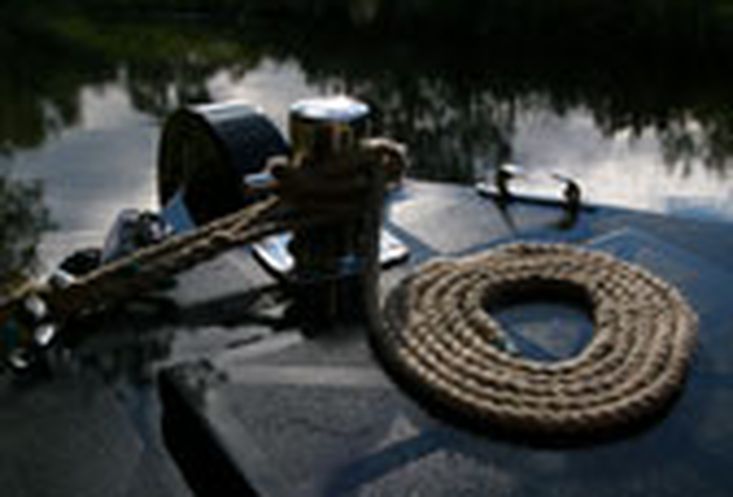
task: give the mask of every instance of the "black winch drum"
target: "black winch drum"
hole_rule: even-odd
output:
[[[161,206],[167,206],[181,194],[187,214],[196,226],[233,212],[251,203],[255,198],[246,196],[243,182],[246,175],[262,172],[270,156],[289,154],[289,147],[284,137],[272,121],[255,107],[239,102],[201,105],[181,109],[172,114],[163,128],[158,157],[158,189]]]

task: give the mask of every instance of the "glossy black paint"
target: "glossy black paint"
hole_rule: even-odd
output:
[[[582,441],[524,439],[436,411],[422,397],[395,383],[372,353],[364,327],[355,326],[306,339],[294,325],[260,341],[255,347],[212,354],[203,361],[166,370],[161,376],[167,441],[186,473],[204,495],[216,495],[216,486],[196,478],[214,466],[227,482],[241,482],[241,489],[264,495],[404,495],[412,492],[430,495],[539,495],[726,495],[733,481],[728,470],[733,444],[733,423],[727,415],[733,401],[731,309],[727,300],[733,274],[733,260],[722,255],[733,247],[733,233],[726,224],[697,223],[671,218],[600,207],[581,211],[574,226],[557,229],[556,219],[563,213],[557,207],[515,201],[502,208],[466,188],[411,182],[391,206],[391,226],[412,242],[413,256],[409,266],[396,267],[382,274],[383,291],[421,262],[431,257],[472,253],[502,242],[524,239],[565,241],[586,244],[646,267],[681,287],[701,318],[700,343],[689,379],[678,399],[659,416],[608,438]],[[190,456],[214,448],[218,451],[218,458],[196,457],[192,466]],[[192,433],[208,442],[201,446],[186,443]]]

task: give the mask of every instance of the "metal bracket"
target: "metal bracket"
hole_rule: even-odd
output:
[[[571,178],[558,172],[542,173],[530,172],[520,166],[512,164],[503,164],[497,169],[494,178],[494,186],[499,197],[505,201],[516,196],[510,191],[509,185],[513,179],[520,178],[532,179],[540,177],[548,178],[562,185],[562,196],[564,200],[564,205],[568,210],[577,211],[581,206],[582,194],[582,190],[579,184]],[[479,185],[479,189],[484,193],[487,185]]]

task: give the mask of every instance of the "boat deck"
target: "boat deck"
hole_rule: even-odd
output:
[[[225,488],[230,494],[298,495],[486,495],[528,496],[541,495],[727,495],[733,483],[729,470],[733,445],[733,423],[726,414],[733,406],[733,342],[730,337],[733,312],[727,301],[731,280],[733,236],[721,225],[689,222],[615,209],[599,208],[583,210],[573,225],[563,218],[563,211],[543,203],[516,202],[503,208],[467,189],[414,183],[391,206],[389,228],[410,244],[413,254],[410,264],[383,272],[384,290],[421,262],[434,257],[470,254],[498,243],[525,239],[579,242],[646,267],[681,287],[701,317],[701,338],[694,368],[682,395],[665,417],[635,433],[585,447],[536,447],[531,440],[504,440],[470,429],[424,408],[392,381],[372,355],[363,327],[347,327],[307,339],[296,329],[283,329],[248,347],[217,353],[201,361],[174,367],[163,372],[164,427],[167,442],[200,494],[213,495]],[[523,348],[535,351],[540,358],[553,359],[560,349],[549,337],[531,333],[522,335]]]
[[[468,188],[413,181],[390,203],[388,228],[411,246],[410,262],[382,272],[384,291],[418,264],[433,257],[469,254],[509,240],[557,240],[590,245],[646,267],[682,288],[701,318],[700,344],[687,386],[665,417],[650,427],[615,440],[578,448],[537,447],[476,432],[429,412],[395,385],[373,358],[364,331],[357,325],[307,339],[296,326],[281,326],[284,301],[275,282],[260,269],[245,250],[229,253],[181,276],[176,287],[160,295],[176,305],[143,302],[78,325],[73,334],[82,338],[71,353],[54,358],[54,377],[18,384],[1,377],[0,485],[4,495],[166,495],[339,495],[570,495],[728,495],[733,479],[729,471],[733,454],[733,338],[733,308],[726,302],[733,283],[733,232],[727,224],[684,220],[614,208],[595,207],[582,210],[572,224],[555,205],[517,201],[502,207]],[[543,336],[525,335],[526,348],[549,360],[574,348]]]

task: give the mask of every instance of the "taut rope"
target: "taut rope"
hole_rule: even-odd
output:
[[[212,258],[225,250],[251,242],[273,233],[290,228],[303,221],[278,210],[279,202],[274,197],[254,204],[234,213],[212,222],[197,230],[167,239],[158,244],[141,249],[126,257],[105,265],[75,281],[62,292],[48,292],[48,303],[54,313],[61,316],[70,315],[82,308],[92,310],[100,306],[120,301],[152,288],[167,278]]]
[[[344,195],[343,186],[339,190],[331,177],[326,178],[325,187],[304,176],[305,182],[300,184],[299,165],[289,168],[278,162],[272,173],[278,172],[277,179],[261,189],[276,194],[188,233],[175,236],[103,266],[60,288],[46,284],[28,285],[6,297],[0,295],[0,359],[16,352],[24,353],[38,347],[37,332],[49,329],[43,325],[52,324],[55,328],[76,315],[95,311],[153,289],[162,281],[180,272],[212,258],[226,250],[252,242],[277,232],[326,223],[336,223],[354,216],[356,210],[364,208],[360,203],[370,198],[367,193],[371,187],[383,187],[383,175],[380,169],[402,168],[407,162],[403,146],[387,138],[371,138],[361,142],[355,150],[333,157],[333,161],[345,161],[332,171],[326,171],[326,175],[345,174],[349,203],[337,204],[340,208],[333,208],[334,196]],[[365,172],[367,177],[380,178],[380,184],[366,185],[366,191],[359,190],[359,183],[349,182],[349,175],[357,177]],[[45,311],[26,316],[30,302],[32,308],[42,307]],[[318,192],[327,197],[324,202],[317,196]],[[47,335],[42,341],[42,348],[48,344]],[[376,174],[368,173],[371,167],[377,169]]]
[[[627,425],[661,409],[681,387],[694,348],[697,317],[676,289],[643,269],[618,260],[609,255],[557,244],[517,244],[505,246],[465,260],[430,262],[400,284],[389,296],[384,307],[384,328],[373,334],[373,341],[389,369],[443,407],[465,415],[489,427],[517,432],[552,435],[595,435]],[[580,356],[552,363],[535,362],[507,351],[505,333],[485,309],[508,288],[531,290],[557,284],[572,286],[585,292],[592,308],[595,335]]]

